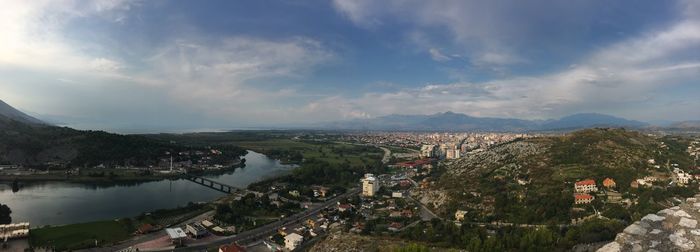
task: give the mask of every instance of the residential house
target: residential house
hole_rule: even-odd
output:
[[[304,238],[304,237],[296,233],[290,233],[284,237],[285,241],[285,248],[291,251],[292,251],[298,247],[303,242]]]
[[[186,230],[191,236],[195,238],[199,238],[205,236],[207,233],[207,231],[201,224],[197,223],[191,223],[186,225]]]
[[[458,221],[463,221],[465,217],[465,215],[469,212],[462,210],[457,210],[455,213],[455,220]]]
[[[612,189],[616,187],[616,185],[615,181],[611,178],[605,178],[603,181],[603,186],[608,189]]]
[[[402,224],[398,222],[393,222],[389,225],[388,229],[389,231],[396,232],[400,231],[401,228],[403,228],[403,224]]]
[[[349,204],[339,204],[338,207],[338,211],[341,212],[351,211],[352,210],[352,206]]]
[[[597,192],[598,190],[595,181],[591,179],[586,179],[588,180],[579,181],[575,183],[575,192],[580,193],[584,193]]]
[[[574,195],[575,199],[575,204],[588,204],[592,202],[594,198],[594,197],[588,194],[576,194]]]
[[[329,192],[329,188],[321,186],[316,186],[312,187],[312,188],[314,195],[314,197],[320,197],[325,198],[327,193]]]
[[[317,224],[316,220],[314,220],[310,218],[306,220],[305,224],[311,229],[315,228]]]

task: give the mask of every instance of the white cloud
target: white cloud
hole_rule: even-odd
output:
[[[447,61],[451,59],[450,57],[445,55],[438,49],[434,48],[431,48],[428,50],[430,54],[432,59],[436,61],[442,62]]]
[[[472,62],[474,65],[481,66],[495,65],[499,66],[504,65],[509,65],[517,63],[523,62],[524,60],[512,54],[502,52],[486,51],[473,59]]]
[[[649,102],[658,98],[660,93],[689,84],[700,78],[700,22],[693,13],[672,24],[612,44],[596,51],[570,67],[554,73],[532,76],[520,76],[474,83],[432,84],[419,88],[410,88],[391,93],[367,93],[357,98],[348,98],[337,96],[321,99],[315,107],[327,115],[361,113],[380,115],[396,113],[432,113],[450,110],[480,116],[491,116],[545,118],[583,111],[616,111],[633,115],[640,119],[655,119],[667,116],[653,113],[669,110],[663,107],[650,107],[660,102]],[[507,54],[486,53],[475,61],[496,64],[508,64],[522,60]],[[629,111],[647,111],[644,118],[637,112]],[[638,106],[651,106],[644,109]]]
[[[336,56],[316,40],[304,37],[292,37],[277,39],[260,38],[242,35],[200,34],[196,28],[172,35],[161,44],[146,45],[131,52],[153,52],[153,55],[144,54],[122,58],[114,44],[102,45],[90,38],[71,37],[72,20],[80,19],[81,23],[96,20],[123,22],[129,18],[129,12],[139,4],[129,1],[67,1],[11,1],[3,4],[0,14],[0,70],[9,69],[13,74],[0,77],[0,92],[5,99],[17,106],[29,108],[38,113],[61,115],[80,115],[84,117],[103,117],[108,107],[114,115],[133,113],[134,118],[166,116],[173,113],[196,114],[237,125],[253,122],[286,122],[303,120],[290,105],[308,96],[297,92],[293,81],[300,81],[317,66],[331,62]],[[51,111],[57,109],[56,102],[63,104],[60,99],[41,97],[50,90],[61,90],[62,99],[108,96],[93,106],[62,106],[61,112]],[[110,32],[97,29],[89,33],[110,37]],[[108,52],[115,55],[94,54],[95,51]],[[97,47],[101,50],[85,50]]]
[[[115,72],[123,68],[122,64],[113,60],[108,59],[104,58],[96,58],[91,61],[91,67],[95,69],[96,70],[106,72]]]
[[[116,62],[103,55],[90,55],[85,53],[80,45],[76,45],[70,42],[64,37],[65,25],[75,18],[88,17],[107,17],[117,15],[129,9],[133,1],[104,0],[100,1],[47,1],[43,0],[31,1],[19,1],[5,1],[0,9],[0,28],[3,32],[0,36],[0,66],[34,69],[42,69],[52,71],[88,71],[94,69],[96,64],[104,70],[114,70],[115,63],[107,67],[108,62]]]

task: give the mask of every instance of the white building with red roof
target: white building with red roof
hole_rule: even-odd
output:
[[[588,180],[577,181],[575,184],[575,192],[580,193],[584,193],[597,192],[598,190],[597,186],[595,181],[591,179],[586,179]]]
[[[574,195],[575,199],[575,204],[588,204],[592,202],[594,198],[594,197],[588,194],[576,194]]]

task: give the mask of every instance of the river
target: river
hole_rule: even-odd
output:
[[[142,213],[159,209],[174,208],[185,205],[189,202],[203,202],[215,200],[225,194],[186,180],[181,179],[173,181],[167,180],[127,185],[115,185],[111,186],[69,183],[65,182],[49,182],[26,184],[17,192],[12,192],[11,184],[0,184],[0,203],[8,205],[12,211],[11,215],[13,222],[29,221],[33,227],[48,225],[58,225],[137,216]],[[243,188],[252,183],[287,173],[293,169],[294,165],[285,165],[262,154],[249,151],[245,157],[247,166],[219,175],[204,176],[210,179],[230,185]]]

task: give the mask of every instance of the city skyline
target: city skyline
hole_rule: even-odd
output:
[[[110,129],[120,128],[165,129],[219,128],[298,125],[304,123],[367,118],[395,114],[430,114],[449,111],[475,116],[532,119],[549,119],[582,112],[602,113],[649,122],[695,120],[700,119],[700,84],[700,5],[693,1],[593,2],[587,1],[522,3],[512,2],[448,1],[439,3],[418,1],[277,1],[262,3],[254,1],[212,1],[205,4],[181,1],[111,1],[9,1],[0,13],[0,26],[5,32],[0,40],[0,99],[34,116],[56,120],[81,128]]]

